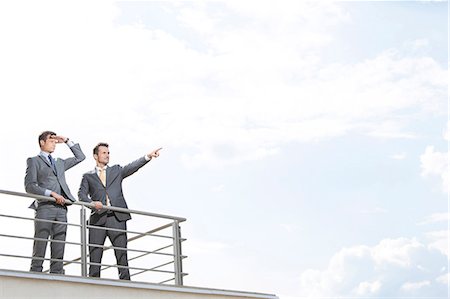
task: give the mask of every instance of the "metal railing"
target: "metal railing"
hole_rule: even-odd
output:
[[[159,281],[148,281],[150,282],[164,284],[172,281],[176,285],[183,285],[183,277],[188,274],[183,272],[182,266],[183,260],[186,256],[182,255],[182,242],[187,239],[181,238],[180,223],[187,220],[184,218],[116,207],[104,206],[103,209],[118,212],[122,212],[146,217],[148,224],[150,219],[168,222],[145,231],[126,230],[107,228],[88,224],[86,214],[86,208],[90,211],[95,208],[94,203],[76,202],[72,202],[66,199],[66,204],[79,207],[80,211],[80,223],[63,222],[39,219],[14,215],[0,214],[0,219],[13,219],[23,221],[36,221],[65,224],[68,227],[79,227],[79,242],[44,239],[10,233],[0,233],[0,238],[8,238],[26,240],[56,242],[61,242],[67,245],[79,246],[80,254],[78,258],[67,260],[63,259],[41,258],[18,254],[4,253],[0,245],[0,257],[8,258],[33,259],[48,261],[58,261],[63,262],[64,266],[73,265],[79,265],[81,276],[88,277],[88,265],[94,265],[101,266],[102,272],[110,268],[126,268],[130,270],[130,276],[136,276],[151,272],[160,274],[167,277]],[[125,248],[93,244],[88,244],[88,230],[91,228],[121,232],[135,236],[128,238],[128,244],[147,238],[153,238],[161,240],[169,240],[170,243],[152,250],[148,250],[140,248]],[[136,255],[128,257],[129,266],[122,266],[114,264],[92,263],[88,261],[89,253],[89,248],[98,247],[103,248],[104,252],[113,249],[125,250]],[[55,202],[54,197],[49,197],[37,195],[4,190],[0,190],[0,194],[11,196],[36,199],[40,202]],[[146,267],[146,263],[140,262],[139,266],[130,266],[131,262],[135,263],[145,257],[157,256],[168,259],[163,261],[159,264]],[[169,235],[161,234],[162,231],[170,231]],[[173,263],[173,270],[168,269]]]

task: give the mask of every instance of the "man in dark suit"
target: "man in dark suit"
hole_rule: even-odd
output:
[[[86,158],[79,145],[74,143],[67,138],[50,131],[45,131],[39,135],[38,141],[41,150],[39,155],[27,159],[27,166],[25,178],[25,186],[26,192],[55,198],[56,202],[42,202],[34,201],[30,208],[35,209],[35,219],[39,219],[63,222],[67,222],[67,209],[65,205],[65,199],[75,202],[75,197],[71,194],[65,178],[65,171],[76,165]],[[52,240],[65,241],[67,226],[66,224],[35,221],[35,232],[34,237],[47,240],[50,236]],[[39,240],[35,240],[33,248],[33,257],[30,271],[38,272],[42,272],[43,259],[45,255],[47,245],[47,241]],[[74,157],[66,159],[55,159],[50,155],[55,151],[56,144],[66,143],[74,155]],[[65,244],[58,242],[51,242],[51,259],[63,260]],[[63,265],[63,261],[56,261],[52,260],[50,263],[50,273],[64,274]]]
[[[84,174],[81,183],[78,194],[80,200],[88,203],[93,202],[95,206],[89,220],[90,225],[123,230],[127,230],[126,221],[131,219],[131,215],[127,213],[109,211],[102,206],[108,206],[124,208],[128,208],[122,190],[122,180],[134,173],[146,164],[153,158],[158,157],[161,148],[150,153],[123,167],[119,165],[108,166],[109,160],[109,145],[106,143],[100,143],[93,149],[93,155],[96,162],[96,169]],[[125,250],[127,246],[127,237],[125,232],[121,232],[101,229],[89,228],[89,244],[103,245],[107,235],[114,247],[125,248],[123,249],[114,249],[115,253],[117,265],[128,267],[127,251]],[[96,264],[101,263],[103,252],[103,248],[100,247],[90,246],[89,251],[90,262],[89,277],[100,277],[100,266]],[[130,280],[130,273],[128,268],[118,267],[119,279]]]

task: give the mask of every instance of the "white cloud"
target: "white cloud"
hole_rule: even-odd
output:
[[[436,231],[433,231],[426,233],[426,236],[430,242],[428,246],[432,249],[435,249],[448,256],[449,254],[449,245],[448,240],[449,234],[448,230],[440,230]]]
[[[419,250],[424,246],[414,238],[412,239],[400,238],[398,239],[385,239],[380,242],[374,249],[372,253],[373,260],[375,261],[377,265],[382,266],[385,264],[391,264],[396,265],[400,267],[407,267],[411,266],[411,252]]]
[[[371,282],[365,281],[360,283],[355,291],[356,295],[361,296],[365,296],[375,294],[379,291],[382,285],[380,281],[375,281]]]
[[[449,184],[448,158],[448,153],[436,151],[433,146],[427,146],[424,153],[420,156],[421,168],[421,175],[424,177],[433,177],[437,176],[441,178],[442,182],[442,188],[444,192],[448,192]]]
[[[415,291],[420,289],[431,285],[431,282],[427,280],[423,281],[415,282],[408,282],[404,283],[401,287],[401,289],[407,292]]]
[[[408,155],[404,152],[402,152],[400,153],[394,154],[390,156],[391,159],[398,160],[404,160],[407,156]]]
[[[331,258],[325,270],[310,269],[303,272],[300,279],[300,292],[302,296],[321,297],[358,296],[373,297],[414,295],[421,296],[429,296],[446,294],[446,287],[442,286],[442,268],[447,266],[447,258],[438,251],[420,242],[414,238],[399,238],[397,239],[384,239],[373,247],[361,245],[342,249]]]
[[[421,225],[433,223],[446,222],[449,220],[449,213],[447,212],[443,213],[434,213],[431,215],[427,217],[422,221],[417,224]]]
[[[437,278],[436,279],[437,282],[448,285],[449,283],[450,276],[449,273],[447,273],[442,275]]]
[[[427,146],[424,153],[420,157],[421,162],[422,174],[423,176],[434,175],[440,175],[446,171],[447,165],[447,154],[442,152],[435,151],[434,146]]]
[[[428,39],[422,38],[424,39],[418,39],[411,42],[406,45],[414,48],[415,49],[421,48],[428,47],[430,43],[429,43]]]

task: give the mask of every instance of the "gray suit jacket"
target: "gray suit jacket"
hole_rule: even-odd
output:
[[[106,169],[106,188],[102,183],[95,169],[89,172],[84,174],[81,183],[78,193],[79,200],[86,202],[101,201],[103,205],[106,205],[106,196],[107,194],[112,207],[128,208],[123,194],[122,185],[123,180],[137,171],[147,163],[149,162],[143,157],[123,167],[119,165],[114,165]],[[99,211],[93,209],[89,222],[92,225],[102,225],[106,222],[107,210],[103,209]],[[119,221],[125,221],[131,219],[130,213],[113,212]]]
[[[44,157],[40,155],[33,157],[27,158],[27,168],[24,182],[26,192],[39,195],[45,195],[45,190],[47,189],[58,193],[73,202],[77,200],[75,198],[71,193],[65,179],[65,171],[76,165],[85,159],[85,157],[78,143],[69,148],[75,156],[67,159],[58,158],[55,162],[57,172],[55,174],[48,160]],[[37,208],[33,203],[29,208]]]

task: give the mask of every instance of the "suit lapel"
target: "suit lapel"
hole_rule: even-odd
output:
[[[50,168],[51,166],[51,165],[47,158],[41,155],[38,155],[38,157],[42,159]]]
[[[112,184],[115,179],[116,179],[119,174],[118,170],[117,172],[117,167],[109,167],[107,168],[106,177],[106,181],[108,186]]]
[[[106,186],[108,186],[111,181],[110,182],[111,178],[111,167],[107,167],[106,170]]]
[[[93,178],[95,180],[101,185],[103,186],[103,185],[97,173],[97,170],[95,169],[91,171],[90,174]]]
[[[50,163],[47,158],[41,155],[38,155],[38,157],[42,159],[47,165],[47,166],[51,168],[53,173],[56,175],[57,175],[53,169]],[[55,162],[55,168],[57,167],[56,163],[56,159]]]

